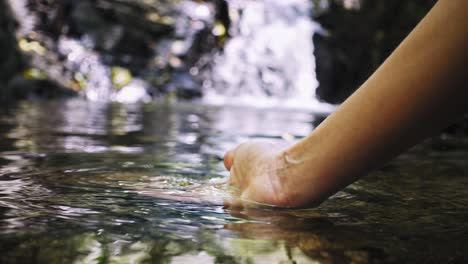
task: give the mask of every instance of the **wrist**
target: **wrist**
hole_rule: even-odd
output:
[[[324,146],[325,138],[319,139],[320,135],[313,133],[297,143],[282,151],[278,154],[276,159],[278,164],[276,176],[284,194],[288,198],[288,202],[291,207],[304,207],[317,206],[331,195],[337,190],[336,186],[338,182],[339,175],[335,175],[341,170],[337,170],[333,157],[327,156],[326,146]]]
[[[307,155],[297,155],[289,148],[282,151],[276,155],[276,170],[272,175],[275,179],[271,181],[276,184],[276,188],[279,200],[282,206],[293,207],[302,207],[318,205],[323,199],[319,197],[318,189],[314,187],[315,175],[312,168],[313,160],[308,159]]]

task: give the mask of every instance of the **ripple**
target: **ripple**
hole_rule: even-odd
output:
[[[32,252],[47,252],[46,260],[62,260],[56,262],[90,261],[100,258],[111,260],[148,259],[168,262],[176,256],[192,257],[204,252],[219,259],[259,261],[269,259],[308,262],[312,260],[337,263],[349,261],[385,262],[407,258],[406,252],[412,252],[412,260],[424,259],[428,247],[435,248],[433,257],[443,263],[452,257],[451,252],[461,252],[466,241],[467,178],[466,141],[453,138],[444,139],[443,144],[451,147],[440,150],[429,143],[418,146],[367,177],[343,190],[317,208],[304,210],[284,210],[273,208],[223,209],[223,201],[234,192],[226,184],[228,173],[221,163],[224,152],[244,140],[261,138],[275,141],[300,138],[312,130],[315,117],[312,113],[290,111],[286,113],[275,111],[234,108],[222,109],[189,104],[171,105],[150,104],[132,109],[117,105],[96,105],[80,102],[51,102],[47,104],[27,103],[10,112],[14,115],[0,120],[8,123],[6,134],[0,136],[6,147],[0,151],[0,263],[23,256],[30,261]],[[61,259],[62,254],[69,254],[68,261]]]

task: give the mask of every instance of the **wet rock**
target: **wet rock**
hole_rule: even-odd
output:
[[[161,18],[156,9],[150,6],[138,5],[138,3],[109,1],[98,1],[97,5],[94,1],[79,1],[73,8],[71,12],[71,21],[69,22],[75,29],[75,34],[87,36],[97,50],[122,54],[131,54],[135,56],[145,56],[151,53],[151,46],[152,42],[171,33],[174,27],[168,22]]]
[[[60,97],[74,96],[76,94],[73,90],[67,89],[55,82],[51,80],[47,79],[28,79],[18,75],[9,82],[8,87],[9,91],[8,98],[9,100],[26,99],[48,99]]]
[[[201,76],[179,77],[180,74],[189,76],[189,70],[195,66],[199,69],[210,69],[204,66],[211,61],[208,57],[212,56],[215,50],[220,48],[219,36],[215,36],[211,31],[219,18],[224,27],[229,27],[225,0],[207,1],[158,1],[154,0],[140,1],[92,0],[74,1],[54,1],[40,2],[29,0],[27,8],[37,19],[37,24],[25,33],[26,44],[37,44],[41,49],[40,54],[31,49],[27,51],[32,67],[44,72],[46,76],[61,85],[76,90],[91,100],[120,100],[129,90],[121,85],[116,85],[112,80],[112,68],[123,68],[136,78],[145,84],[137,87],[144,87],[145,93],[140,94],[156,96],[168,91],[174,91],[184,97],[197,96],[202,92],[192,84],[201,82],[197,78]],[[170,84],[174,79],[176,84]],[[220,11],[225,12],[217,16]]]
[[[190,99],[200,97],[202,94],[201,87],[200,83],[196,81],[194,77],[185,71],[180,71],[182,72],[177,72],[172,75],[172,80],[170,83],[169,90],[175,91],[176,95],[180,98],[186,99]]]

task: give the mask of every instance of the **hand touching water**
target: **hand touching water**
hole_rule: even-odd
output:
[[[226,153],[224,159],[224,165],[230,172],[230,184],[238,188],[239,194],[239,198],[233,198],[225,202],[227,207],[232,207],[242,206],[246,203],[257,203],[289,207],[289,201],[285,191],[286,191],[280,180],[287,171],[284,169],[282,151],[285,147],[280,145],[267,142],[257,142],[253,141],[241,144],[236,148]]]
[[[231,184],[239,188],[241,201],[247,201],[284,206],[301,207],[315,205],[355,181],[428,136],[435,134],[468,111],[466,82],[468,83],[466,63],[468,56],[468,29],[463,22],[468,15],[468,0],[439,0],[428,14],[387,59],[357,91],[352,95],[310,135],[287,149],[269,143],[251,142],[245,143],[225,155],[225,167],[231,171]],[[440,38],[440,32],[444,32],[444,37]]]

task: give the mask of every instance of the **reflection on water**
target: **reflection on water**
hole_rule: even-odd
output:
[[[193,104],[170,105],[159,103],[136,105],[103,104],[69,100],[46,103],[24,103],[14,108],[0,110],[0,263],[188,263],[340,263],[406,262],[411,263],[462,263],[467,261],[468,212],[467,207],[468,138],[454,138],[428,142],[413,149],[366,178],[342,191],[318,208],[306,210],[286,210],[254,208],[235,211],[223,210],[222,199],[231,192],[224,183],[227,175],[220,161],[224,151],[247,139],[294,140],[308,134],[323,117],[302,111],[212,107]]]

